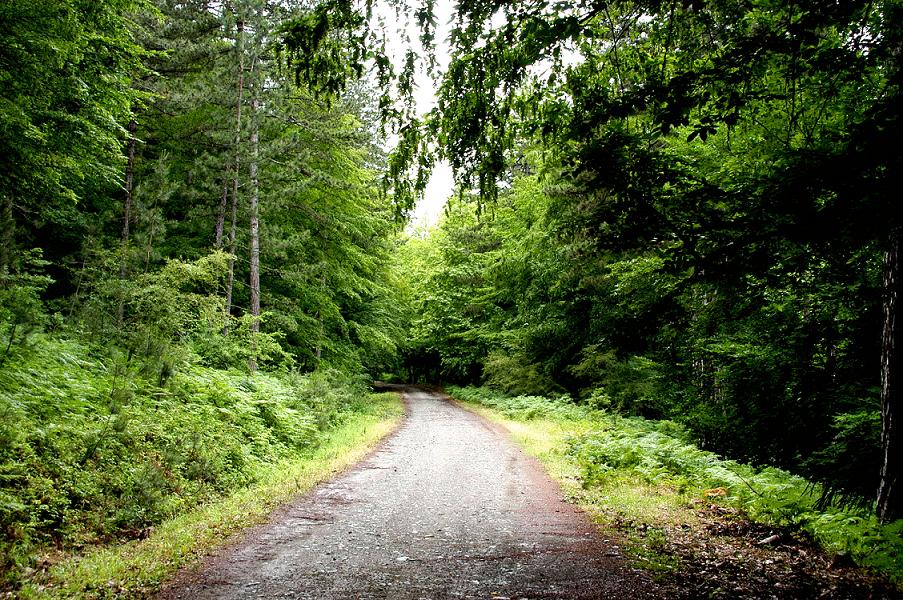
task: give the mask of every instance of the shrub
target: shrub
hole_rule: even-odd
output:
[[[564,449],[565,455],[581,469],[584,487],[591,489],[617,483],[621,477],[667,486],[687,495],[698,497],[708,490],[723,488],[725,495],[718,500],[740,509],[751,519],[769,524],[789,527],[809,535],[830,551],[847,553],[861,564],[879,569],[898,582],[903,574],[903,520],[881,527],[868,508],[825,502],[821,485],[773,466],[757,467],[722,458],[714,453],[698,448],[682,425],[673,422],[621,416],[598,408],[607,404],[607,397],[598,391],[587,406],[578,406],[565,397],[553,398],[530,396],[507,397],[487,389],[449,387],[449,393],[458,398],[492,407],[510,418],[525,420],[540,418],[579,422],[578,433],[569,438]],[[853,415],[838,421],[837,445],[868,433],[874,425],[872,415]]]
[[[528,364],[519,357],[500,352],[493,352],[487,357],[483,370],[483,375],[487,386],[498,390],[509,395],[549,394],[560,389],[549,376],[543,373],[539,364]]]
[[[252,377],[240,371],[223,371],[187,364],[162,387],[124,354],[100,350],[57,337],[35,334],[29,348],[20,350],[15,364],[0,368],[0,570],[4,574],[0,584],[11,584],[32,563],[36,549],[50,545],[65,549],[99,541],[140,535],[143,530],[194,506],[256,480],[269,466],[316,446],[325,430],[343,419],[362,395],[360,381],[329,372],[310,375],[258,373]]]
[[[447,388],[450,394],[465,401],[482,404],[496,409],[507,416],[517,419],[528,420],[543,417],[554,417],[568,419],[578,419],[587,416],[587,409],[574,404],[565,396],[554,398],[550,398],[542,396],[506,396],[485,388],[448,386]]]

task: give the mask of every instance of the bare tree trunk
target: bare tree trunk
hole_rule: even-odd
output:
[[[256,353],[256,340],[254,336],[259,332],[260,302],[260,260],[259,237],[259,192],[258,169],[259,139],[259,124],[255,117],[259,106],[258,98],[254,97],[252,101],[252,129],[250,138],[252,149],[252,157],[249,169],[249,174],[251,186],[250,203],[250,299],[252,320],[251,324],[252,344],[254,345],[249,363],[250,370],[254,372],[257,368]]]
[[[896,325],[896,313],[898,305],[900,281],[899,272],[901,229],[896,227],[891,233],[887,250],[885,254],[883,280],[883,312],[884,322],[882,338],[881,365],[882,462],[877,500],[877,515],[879,520],[884,523],[903,518],[903,498],[897,485],[903,456],[903,448],[900,444],[898,428],[900,393],[897,377],[900,370],[900,353],[896,352],[899,344],[900,330]]]
[[[145,258],[145,262],[143,272],[145,274],[149,273],[150,261],[152,257],[154,240],[158,227],[156,219],[152,217],[147,228],[147,239],[144,250]],[[156,210],[156,202],[150,206],[150,210]]]
[[[229,196],[230,166],[227,167],[223,177],[223,190],[215,224],[215,240],[214,247],[218,250],[222,249],[223,244],[224,224],[227,205]]]
[[[230,256],[228,264],[228,268],[226,288],[225,313],[225,322],[223,330],[223,335],[228,335],[230,326],[229,317],[230,319],[232,304],[234,280],[234,268],[236,248],[236,239],[238,196],[238,186],[236,177],[233,189],[231,212],[231,221],[229,235],[229,252]]]
[[[231,226],[229,237],[230,246],[229,251],[231,256],[229,260],[228,268],[225,311],[225,322],[222,335],[228,335],[229,329],[229,318],[231,313],[233,296],[236,243],[236,225],[240,170],[241,136],[242,127],[241,119],[244,84],[244,52],[243,43],[244,21],[239,19],[236,25],[236,50],[238,54],[238,68],[236,114],[235,154],[233,178]]]
[[[322,344],[325,333],[325,329],[323,321],[322,313],[319,309],[315,315],[319,325],[319,334],[315,351],[316,363],[316,367],[319,368],[322,354]],[[321,288],[325,291],[325,287],[326,279],[325,275],[321,275]]]
[[[894,219],[888,238],[884,259],[883,280],[883,327],[881,345],[881,401],[882,431],[881,440],[882,462],[877,496],[876,511],[879,522],[885,523],[903,518],[903,498],[898,482],[903,460],[903,447],[900,436],[900,388],[898,378],[901,368],[901,354],[898,350],[901,332],[896,322],[900,293],[900,250],[903,227],[898,219]],[[896,98],[896,103],[892,102],[887,106],[898,105],[903,92],[903,29],[898,25],[902,10],[898,8],[890,16],[897,24],[886,32],[887,42],[892,51],[887,65],[889,86],[886,92],[890,98]],[[891,161],[887,175],[888,190],[899,190],[900,174]],[[892,112],[893,117],[888,131],[900,130],[899,118],[896,112]]]
[[[133,115],[128,124],[129,137],[127,144],[127,161],[125,177],[125,196],[123,204],[123,221],[121,237],[121,247],[120,270],[119,274],[120,280],[126,280],[128,269],[128,254],[130,231],[130,226],[133,198],[134,168],[137,122]],[[118,308],[118,322],[121,326],[124,318],[125,304],[124,290],[120,296]]]
[[[319,335],[315,351],[316,365],[318,368],[321,360],[322,350],[323,324],[321,311],[317,311],[316,316],[317,321],[319,325]]]
[[[5,283],[7,277],[12,270],[12,254],[15,242],[15,221],[13,209],[13,197],[9,193],[2,196],[2,207],[0,207],[0,283]]]
[[[129,137],[127,145],[127,161],[125,179],[125,196],[123,208],[123,222],[121,238],[121,249],[120,278],[125,279],[127,272],[127,259],[130,231],[130,225],[133,195],[134,172],[134,168],[136,141],[137,122],[134,116],[129,122],[128,127]]]

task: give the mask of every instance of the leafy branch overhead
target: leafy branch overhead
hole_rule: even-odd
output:
[[[595,169],[574,153],[574,144],[584,144],[603,127],[633,124],[633,135],[665,139],[673,135],[704,141],[718,131],[735,129],[771,108],[785,113],[791,124],[781,140],[789,151],[809,149],[837,124],[832,113],[839,107],[853,109],[851,126],[882,127],[876,120],[892,118],[881,107],[891,105],[897,93],[890,80],[897,38],[896,2],[793,3],[674,2],[459,2],[449,41],[450,65],[439,81],[437,108],[427,116],[428,124],[418,128],[430,143],[404,139],[397,151],[408,168],[433,163],[420,157],[422,153],[448,157],[465,190],[475,186],[488,201],[498,193],[498,181],[516,161],[524,139],[537,134],[570,170]],[[320,89],[333,90],[347,67],[359,72],[371,58],[383,91],[382,116],[402,129],[416,127],[413,116],[395,108],[392,84],[412,79],[408,62],[395,79],[384,46],[367,46],[367,42],[390,35],[373,17],[373,3],[340,2],[325,2],[289,25],[285,39],[297,73]],[[433,3],[391,2],[416,15],[431,57],[434,51],[433,20],[424,17]],[[311,38],[344,47],[348,61],[334,71],[318,57]],[[399,204],[408,209],[413,200],[401,193]],[[409,172],[399,168],[389,183],[398,184],[397,176]],[[412,93],[409,87],[400,86],[400,96]],[[329,44],[325,55],[336,55]]]
[[[891,431],[898,405],[895,315],[900,219],[894,200],[901,185],[900,118],[903,5],[897,0],[826,3],[814,0],[794,2],[654,1],[515,2],[457,2],[448,42],[450,63],[438,77],[436,108],[422,117],[395,108],[397,102],[382,103],[382,119],[394,123],[400,135],[384,182],[400,212],[410,210],[437,158],[451,162],[462,197],[473,197],[479,206],[500,207],[504,196],[516,197],[522,176],[537,173],[549,187],[549,243],[569,248],[590,272],[649,254],[657,259],[659,280],[676,282],[654,294],[647,287],[635,292],[656,298],[649,306],[667,312],[684,302],[705,312],[711,293],[737,299],[743,319],[765,308],[772,284],[801,290],[815,276],[815,288],[838,303],[857,302],[843,290],[869,288],[868,307],[850,308],[859,315],[883,313],[883,343],[877,347],[879,325],[871,328],[872,390],[878,389],[877,366],[882,365],[881,396],[884,454],[879,511],[888,520],[901,513],[883,503],[892,484],[898,434]],[[618,337],[637,338],[622,321],[562,355],[541,358],[560,381],[566,364],[592,364],[591,348],[610,348],[617,353],[644,351],[657,333],[679,328],[672,312],[646,322],[645,342],[619,343]],[[573,308],[587,305],[615,274],[600,279],[583,271],[560,285],[573,293],[560,301]],[[458,365],[441,345],[438,350],[449,371],[459,374],[498,363],[493,342],[487,343],[467,365]],[[383,47],[373,53],[384,100],[400,89],[410,95],[410,62],[396,79],[385,78]],[[360,6],[359,42],[384,36],[370,3]],[[516,318],[488,328],[483,319],[446,339],[466,339],[520,322]],[[693,363],[708,365],[720,341],[710,338]],[[826,333],[808,336],[808,352],[837,336]],[[393,2],[418,16],[428,8],[423,2]],[[837,391],[805,389],[801,405]],[[677,367],[682,354],[674,349],[660,358]],[[702,341],[730,322],[714,319]],[[293,56],[297,69],[313,58],[299,51]],[[533,362],[544,353],[534,349],[521,358]],[[772,365],[789,365],[800,359],[785,357]],[[728,346],[743,348],[747,341],[737,338]],[[853,264],[867,277],[860,282]]]

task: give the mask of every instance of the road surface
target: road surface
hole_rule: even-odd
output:
[[[274,512],[267,523],[251,529],[197,567],[181,572],[159,595],[164,599],[222,598],[227,599],[267,598],[328,599],[374,598],[419,599],[462,598],[530,599],[655,598],[654,587],[638,573],[626,567],[617,546],[594,528],[583,513],[563,501],[559,490],[536,461],[519,450],[497,426],[435,394],[415,388],[405,388],[408,416],[398,431],[358,466]]]

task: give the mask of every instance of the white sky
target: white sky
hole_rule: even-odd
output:
[[[423,197],[418,203],[411,216],[408,230],[428,228],[437,223],[441,216],[448,200],[454,194],[454,183],[451,166],[444,161],[437,164],[434,168]],[[448,40],[454,15],[455,0],[437,0],[435,4],[436,20],[435,45],[439,73],[446,71],[449,61],[449,45]],[[415,79],[417,88],[414,94],[418,113],[423,114],[432,109],[436,101],[434,82],[423,72],[419,72]],[[404,53],[404,47],[400,35],[388,41],[387,50],[396,56],[396,63],[400,69]],[[487,27],[498,28],[505,24],[507,18],[501,9],[493,14]],[[419,32],[414,24],[409,24],[408,36],[418,44]],[[550,68],[551,64],[540,64],[538,68]],[[578,55],[572,51],[574,58]]]
[[[454,183],[450,165],[444,161],[437,164],[434,168],[423,197],[417,204],[411,216],[408,230],[435,225],[441,216],[447,201],[454,191]],[[449,62],[449,46],[448,42],[454,10],[454,0],[437,0],[435,5],[436,19],[435,45],[439,72],[444,72]],[[435,83],[422,71],[416,75],[415,97],[417,112],[421,115],[429,111],[436,104]],[[387,39],[387,51],[394,56],[397,69],[401,68],[405,47],[401,34]],[[419,45],[419,31],[414,23],[410,23],[408,34],[415,45]],[[392,8],[382,15],[390,23],[397,19]]]
[[[409,222],[408,230],[428,228],[437,223],[441,216],[448,200],[454,194],[454,182],[450,165],[444,161],[437,164],[434,168],[423,197],[417,204]],[[446,70],[449,62],[449,38],[454,12],[455,0],[436,0],[435,7],[436,18],[435,47],[438,71],[442,73]],[[418,113],[422,115],[430,110],[436,103],[435,83],[421,70],[415,77],[416,89],[414,95]],[[400,30],[397,35],[391,36],[387,41],[387,51],[394,59],[397,69],[401,68],[406,47],[403,38],[404,31]],[[392,9],[383,4],[377,4],[377,14],[382,16],[387,23],[398,22],[400,29],[403,25],[404,15],[400,19]],[[564,47],[563,64],[567,65],[576,64],[582,60],[580,53],[572,47]],[[496,28],[504,25],[506,18],[503,10],[499,9],[493,15],[487,27]],[[407,36],[419,47],[419,30],[414,22],[408,22]],[[552,61],[542,60],[532,67],[540,73],[553,68]],[[388,144],[393,147],[396,141],[389,139]]]
[[[418,203],[411,216],[410,227],[415,228],[422,226],[429,227],[437,223],[441,216],[448,199],[454,192],[454,184],[451,167],[447,162],[443,161],[435,166],[423,197]]]

